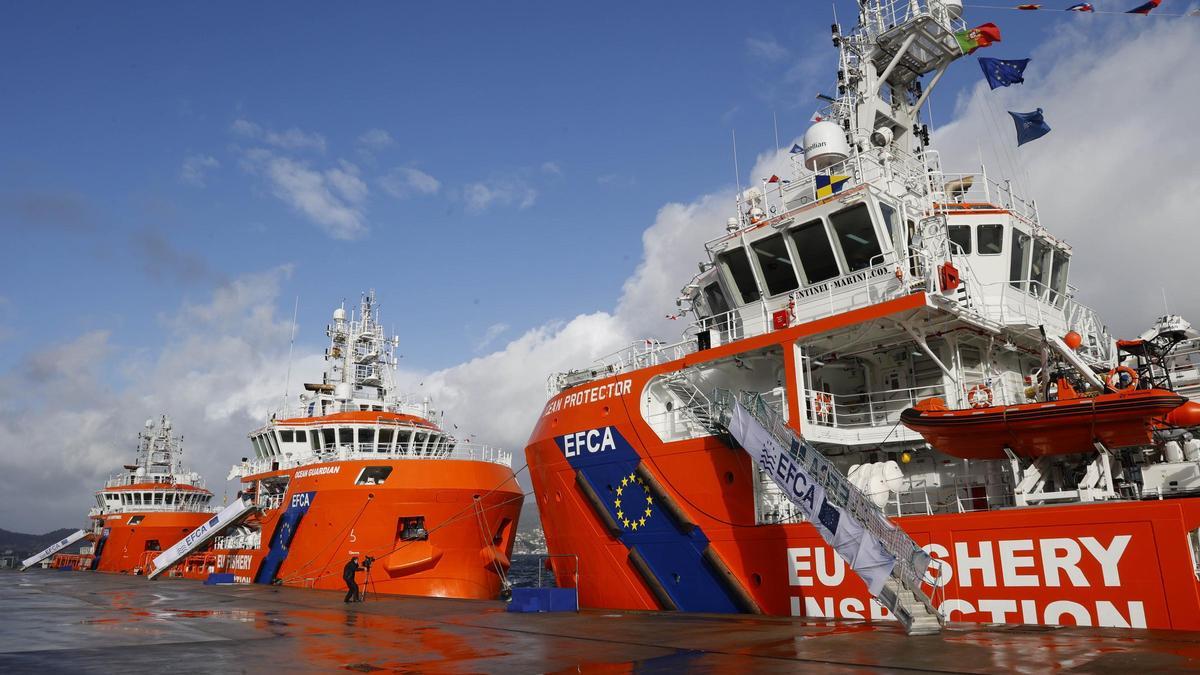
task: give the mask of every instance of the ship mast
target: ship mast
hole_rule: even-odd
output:
[[[143,431],[138,433],[139,445],[135,468],[143,469],[147,476],[162,475],[169,477],[171,482],[176,482],[176,474],[182,471],[182,437],[176,437],[171,433],[172,423],[164,413],[161,417],[157,429],[153,419],[149,419],[145,422]]]

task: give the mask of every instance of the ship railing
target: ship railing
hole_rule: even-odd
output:
[[[323,451],[296,457],[268,457],[251,459],[234,466],[233,476],[246,476],[273,471],[290,469],[307,465],[337,461],[372,460],[389,460],[406,459],[480,461],[512,467],[512,453],[482,444],[466,442],[456,442],[454,446],[441,449],[433,454],[416,453],[411,454],[388,451],[389,446],[376,446],[372,444],[343,444],[330,451]]]
[[[1010,180],[999,181],[989,176],[984,172],[944,172],[937,170],[929,175],[931,198],[940,206],[939,213],[969,213],[969,210],[950,208],[955,204],[984,204],[1008,211],[1020,219],[1032,225],[1039,224],[1036,204],[1015,192]],[[972,181],[970,188],[951,194],[947,191],[947,186],[955,182],[960,186],[968,179]]]
[[[172,484],[200,488],[204,488],[205,484],[203,479],[197,473],[173,474],[131,475],[126,472],[118,472],[110,475],[105,484],[105,488],[120,487],[150,483],[168,482]]]
[[[240,533],[229,535],[222,535],[215,538],[211,548],[217,550],[255,549],[259,547],[261,542],[261,531],[254,531],[247,533]]]
[[[987,318],[1007,326],[1021,326],[1026,328],[1045,327],[1048,335],[1060,337],[1068,331],[1075,330],[1086,339],[1080,351],[1096,363],[1111,361],[1113,354],[1112,340],[1097,313],[1067,293],[1065,289],[1048,286],[1040,280],[1027,279],[1010,281],[998,281],[984,284],[980,295],[983,302],[983,312]]]
[[[967,24],[960,18],[956,18],[948,11],[946,3],[941,0],[878,0],[875,9],[868,9],[867,22],[862,27],[870,36],[885,33],[895,27],[924,16],[929,16],[952,32],[963,30]]]
[[[989,490],[987,484],[956,485],[955,504],[956,512],[961,513],[987,511],[1015,507],[1015,499],[1010,490],[1004,493],[996,494]]]

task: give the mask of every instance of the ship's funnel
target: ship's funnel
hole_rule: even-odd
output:
[[[842,129],[838,124],[828,121],[821,121],[810,127],[805,133],[802,140],[805,167],[812,171],[818,171],[843,161],[849,157],[850,149]]]

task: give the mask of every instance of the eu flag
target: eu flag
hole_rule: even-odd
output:
[[[1011,60],[979,57],[978,60],[988,84],[992,90],[1002,86],[1007,86],[1024,82],[1023,73],[1031,59],[1017,59]]]
[[[1039,138],[1050,132],[1051,128],[1046,123],[1043,116],[1043,110],[1039,108],[1035,112],[1025,113],[1019,113],[1008,111],[1015,121],[1018,142],[1018,146]]]

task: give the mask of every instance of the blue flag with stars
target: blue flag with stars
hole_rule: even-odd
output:
[[[1039,108],[1035,112],[1025,113],[1008,112],[1014,119],[1016,127],[1018,146],[1037,139],[1049,133],[1051,129],[1045,121],[1043,115],[1043,110]]]
[[[993,90],[999,87],[1005,87],[1024,82],[1023,73],[1029,62],[1029,58],[1012,60],[981,57],[978,60],[989,86]]]

